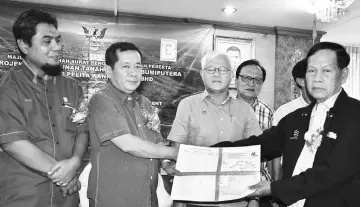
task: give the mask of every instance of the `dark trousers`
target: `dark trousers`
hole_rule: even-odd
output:
[[[95,207],[95,201],[91,199],[89,199],[89,207]]]

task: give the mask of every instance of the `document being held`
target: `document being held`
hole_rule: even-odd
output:
[[[176,169],[181,172],[181,176],[175,176],[172,189],[171,196],[172,200],[198,201],[203,202],[214,202],[238,199],[242,198],[254,192],[254,190],[249,190],[248,186],[256,184],[260,181],[261,177],[260,168],[260,146],[235,147],[229,148],[214,148],[185,145],[181,145],[179,151],[177,160]]]

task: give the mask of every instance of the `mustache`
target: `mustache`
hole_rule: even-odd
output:
[[[41,69],[43,70],[45,74],[51,76],[55,77],[56,76],[60,76],[62,74],[63,70],[63,69],[61,64],[55,65],[45,64]]]

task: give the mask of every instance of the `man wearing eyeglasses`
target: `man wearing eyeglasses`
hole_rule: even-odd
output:
[[[263,131],[271,127],[272,126],[272,122],[274,110],[267,104],[259,100],[258,97],[259,94],[266,77],[266,70],[260,65],[259,61],[253,59],[245,61],[238,66],[236,73],[236,84],[238,93],[238,97],[251,105],[256,114],[260,126]]]
[[[262,66],[257,60],[252,59],[242,62],[238,67],[236,73],[236,85],[238,93],[238,98],[248,103],[253,109],[258,121],[258,123],[262,131],[266,130],[272,126],[272,123],[274,110],[267,104],[258,99],[263,83],[266,77],[266,70]],[[271,174],[274,180],[276,172],[273,172],[273,160],[267,161],[262,162],[262,169]],[[269,202],[270,198],[262,198],[260,206],[269,206]]]
[[[204,56],[201,62],[202,67],[200,74],[205,87],[204,92],[186,98],[181,101],[178,107],[175,119],[170,133],[168,139],[177,143],[174,145],[185,144],[200,146],[210,146],[222,141],[228,141],[241,139],[245,139],[252,135],[256,135],[261,133],[257,120],[250,105],[243,101],[231,97],[228,91],[228,87],[233,76],[231,69],[231,63],[228,56],[224,53],[210,52]],[[224,204],[193,204],[189,203],[185,206],[247,206],[247,201],[241,200],[236,202]]]

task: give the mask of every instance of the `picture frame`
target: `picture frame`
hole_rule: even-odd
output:
[[[224,36],[214,35],[213,44],[213,50],[216,51],[223,52],[228,54],[232,62],[231,69],[234,75],[231,82],[229,87],[230,89],[234,89],[236,88],[235,79],[235,73],[237,69],[238,66],[243,62],[250,59],[255,59],[255,39],[253,38],[231,37]]]

